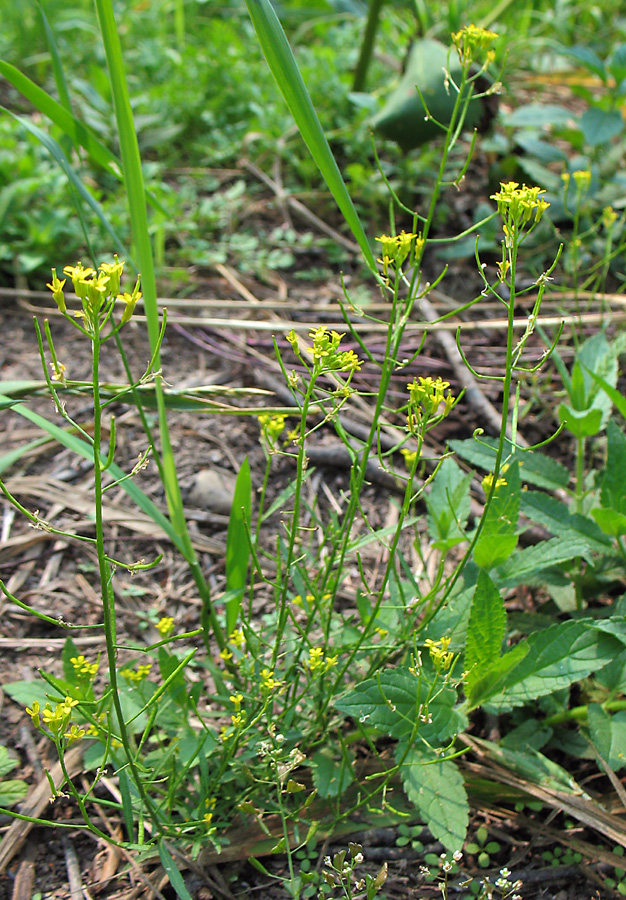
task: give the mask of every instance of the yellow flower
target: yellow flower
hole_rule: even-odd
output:
[[[108,279],[108,288],[111,295],[115,295],[119,293],[121,277],[125,263],[117,259],[117,255],[114,256],[115,263],[101,263],[99,267],[100,272],[104,274]]]
[[[94,268],[83,268],[82,263],[78,262],[75,266],[64,266],[63,273],[71,278],[73,283],[75,293],[81,300],[86,299],[91,278],[96,274]]]
[[[494,56],[491,47],[498,34],[481,27],[472,24],[451,35],[453,43],[456,47],[461,65],[469,65],[485,53],[486,60],[485,67],[493,60]]]
[[[261,673],[261,687],[264,692],[269,693],[274,691],[284,683],[274,678],[274,673],[267,668],[264,668]]]
[[[45,285],[53,291],[53,297],[58,308],[62,313],[66,313],[66,304],[63,292],[63,289],[67,279],[59,280],[56,273],[56,269],[52,267],[52,282]]]
[[[230,644],[237,648],[241,648],[245,643],[245,638],[242,629],[237,629],[230,633],[228,640]]]
[[[67,739],[69,744],[71,744],[79,740],[87,734],[86,729],[75,724],[73,724],[69,730],[62,735]]]
[[[125,307],[120,322],[121,326],[125,325],[132,317],[136,304],[141,299],[142,295],[140,289],[140,278],[139,276],[132,293],[125,292],[118,295],[117,300],[125,303]]]
[[[174,617],[162,617],[156,624],[156,628],[163,638],[167,637],[173,630],[174,626]]]
[[[497,202],[498,210],[508,230],[508,236],[512,238],[513,232],[520,229],[534,217],[533,224],[537,224],[550,204],[538,195],[545,193],[545,190],[538,187],[529,187],[512,181],[507,183],[501,183],[500,191],[490,196]]]
[[[309,657],[306,663],[312,675],[320,675],[326,673],[329,669],[337,664],[338,660],[338,656],[324,656],[323,648],[309,648]]]
[[[130,669],[126,668],[121,670],[121,675],[127,680],[134,683],[139,683],[145,679],[149,673],[152,667],[152,664],[137,665],[135,669]]]
[[[435,641],[428,638],[425,642],[425,646],[428,650],[436,670],[439,673],[447,671],[452,663],[454,656],[453,652],[448,652],[448,648],[451,641],[451,637],[443,637]]]
[[[239,693],[235,695],[230,695],[229,699],[234,705],[236,713],[240,711],[242,700],[243,702],[243,694]]]
[[[82,653],[80,656],[70,658],[70,662],[77,675],[82,676],[87,676],[90,678],[94,677],[97,673],[98,669],[98,663],[90,663]]]
[[[35,727],[40,728],[40,705],[38,701],[34,701],[32,708],[25,708],[26,713],[30,716]]]
[[[399,268],[410,254],[413,245],[415,248],[415,256],[420,257],[424,244],[424,239],[420,236],[414,233],[406,233],[404,230],[398,235],[393,236],[383,235],[374,239],[381,243],[382,260],[378,260],[382,263],[386,275],[389,267]]]

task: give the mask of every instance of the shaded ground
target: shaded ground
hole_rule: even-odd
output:
[[[273,359],[272,334],[286,347],[282,336],[292,323],[327,323],[343,331],[336,307],[337,284],[302,285],[286,276],[269,285],[243,279],[224,266],[193,284],[194,301],[169,306],[170,322],[162,354],[165,379],[177,388],[206,385],[278,391],[278,404],[287,403]],[[230,478],[248,454],[255,484],[261,483],[264,459],[254,418],[178,413],[171,417],[173,445],[195,543],[211,586],[218,591],[223,587],[223,563]],[[28,900],[36,892],[63,899],[83,884],[86,898],[173,896],[153,866],[141,871],[110,850],[81,835],[34,829],[0,880],[0,899]],[[518,812],[499,795],[476,804],[469,836],[483,823],[500,848],[491,854],[488,872],[506,865],[524,882],[523,897],[565,900],[607,895],[596,866],[574,857],[576,839],[594,843],[594,834],[580,827],[568,832],[567,853],[554,853],[563,830],[562,816],[552,823],[549,813]],[[126,496],[120,488],[110,499],[111,554],[128,562],[163,552],[163,559],[152,571],[131,576],[119,569],[115,575],[121,640],[150,641],[157,636],[153,626],[161,615],[173,615],[181,631],[198,627],[200,605],[186,567],[177,560],[167,540],[131,509]],[[31,529],[4,501],[1,506],[0,576],[10,592],[49,615],[92,624],[100,620],[93,555],[64,539]],[[8,487],[26,505],[60,528],[70,524],[89,534],[91,469],[56,445],[42,445],[22,456],[4,475]],[[0,623],[0,683],[34,679],[39,668],[58,672],[63,635],[4,601]],[[410,838],[425,845],[417,852],[409,841],[398,847],[398,829],[378,829],[359,837],[371,873],[386,861],[390,871],[384,894],[391,900],[440,896],[436,886],[426,886],[418,869],[426,852],[442,850],[418,829]],[[0,375],[3,381],[42,378],[31,320],[32,309],[49,311],[48,296],[1,294],[0,327],[5,338],[0,349]],[[210,867],[192,876],[188,885],[194,897],[281,897],[285,894],[244,860]],[[503,356],[502,308],[487,301],[464,317],[463,346],[473,365],[483,373],[498,372]],[[41,766],[51,765],[49,744],[37,738],[21,708],[5,697],[0,720],[0,741],[18,752],[21,762],[19,775],[34,785],[42,779]],[[413,374],[441,376],[450,381],[455,394],[470,384],[448,340],[453,330],[431,333],[422,353],[393,386],[394,397],[400,397]],[[469,437],[478,426],[495,433],[485,418],[490,403],[498,405],[498,383],[481,383],[482,409],[472,391],[433,436],[432,449],[441,452],[448,439]],[[550,368],[523,387],[528,409],[519,429],[529,444],[545,438],[555,426],[550,407],[555,375]],[[319,431],[310,455],[318,470],[312,490],[336,496],[348,485],[345,462],[331,430]],[[51,324],[58,356],[73,379],[90,377],[89,348],[67,324],[53,314]],[[136,412],[119,408],[117,462],[129,468],[146,447]],[[40,431],[13,411],[2,412],[2,445],[4,453],[40,437]],[[363,501],[373,524],[383,524],[392,507],[389,483],[377,482],[375,471]],[[124,335],[137,372],[147,355],[141,323],[135,321]],[[212,470],[227,497],[218,508],[198,488],[197,477],[200,470]],[[164,509],[163,493],[153,465],[137,476],[138,484]],[[450,291],[457,305],[478,292],[461,267]],[[270,490],[276,496],[293,475],[288,461],[280,460],[275,467]],[[105,380],[126,380],[122,367],[107,351],[104,358]],[[351,408],[350,417],[357,430],[369,424],[366,403]],[[356,385],[365,391],[375,385],[376,369],[365,365]],[[418,348],[422,331],[416,327],[407,331],[406,357]],[[373,355],[382,354],[381,332],[370,328],[367,343]],[[67,802],[56,803],[52,815],[66,822],[76,815]],[[510,599],[511,607],[532,607],[533,598],[518,591]],[[101,637],[76,639],[79,648],[103,649]],[[367,311],[385,315],[378,296],[370,289]],[[54,419],[49,399],[39,399],[28,405]],[[252,394],[226,398],[235,404],[258,405],[260,397]],[[430,296],[438,316],[449,309],[446,296]],[[543,312],[558,319],[564,301],[547,302]],[[88,400],[72,398],[72,414],[89,411]],[[527,353],[534,364],[543,348],[535,337]],[[488,736],[493,723],[478,720],[473,733]],[[550,448],[567,460],[571,449],[565,440]],[[475,855],[465,860],[466,872],[481,874]],[[269,860],[268,868],[284,876],[284,860]],[[359,288],[357,273],[347,279],[349,288]],[[565,340],[560,351],[566,361],[572,354]],[[232,319],[228,329],[215,320]],[[597,317],[585,327],[597,328]],[[597,303],[587,311],[597,316]],[[588,790],[604,789],[593,782]]]

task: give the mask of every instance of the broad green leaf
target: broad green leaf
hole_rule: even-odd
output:
[[[471,700],[473,687],[485,670],[490,668],[501,656],[506,624],[506,614],[502,597],[487,573],[483,569],[479,574],[478,580],[474,594],[468,623],[465,656],[466,682],[466,692]]]
[[[521,510],[524,515],[543,526],[552,534],[565,543],[572,541],[585,541],[591,550],[598,553],[604,553],[612,547],[611,543],[594,522],[589,517],[571,512],[565,504],[544,492],[528,490],[521,494]]]
[[[8,696],[22,707],[32,707],[33,702],[39,702],[42,707],[45,705],[45,688],[40,681],[36,682],[30,681],[17,681],[10,683],[6,683],[2,685],[2,689]]]
[[[469,820],[469,806],[461,772],[456,764],[449,760],[433,761],[433,757],[413,747],[408,753],[400,769],[400,773],[406,794],[420,812],[433,836],[440,841],[451,852],[462,849],[466,837]],[[402,753],[402,745],[397,749]]]
[[[580,126],[586,142],[593,147],[608,143],[610,141],[624,130],[624,122],[620,110],[605,110],[594,106],[587,109],[580,118]]]
[[[70,683],[75,683],[77,680],[77,674],[70,660],[79,656],[79,651],[71,638],[67,637],[64,644],[62,655],[63,674],[66,681]]]
[[[3,777],[15,768],[19,764],[19,760],[8,751],[6,747],[0,744],[0,777]]]
[[[396,87],[388,97],[382,109],[372,118],[371,125],[374,131],[399,144],[403,151],[408,152],[432,140],[443,136],[445,132],[441,126],[448,127],[457,101],[457,92],[449,90],[448,77],[459,83],[461,68],[455,53],[439,41],[431,39],[421,39],[414,43],[406,62],[404,73]],[[480,99],[472,99],[468,106],[463,128],[471,131],[483,118],[485,110]]]
[[[528,653],[506,678],[503,692],[489,700],[489,704],[499,711],[506,711],[566,687],[600,669],[609,662],[621,651],[622,645],[617,639],[596,629],[588,622],[571,620],[561,623],[557,623],[542,631],[533,633],[522,643],[528,645]]]
[[[588,721],[590,736],[593,743],[600,756],[614,771],[618,771],[626,766],[626,710],[610,715],[597,703],[590,703],[588,707]]]
[[[236,627],[244,589],[247,583],[250,556],[249,533],[251,518],[251,479],[249,462],[247,455],[241,466],[237,477],[228,527],[226,551],[226,587],[228,592],[235,592],[233,598],[226,605],[226,633],[230,635]]]
[[[526,657],[529,647],[522,641],[490,665],[487,669],[478,671],[476,679],[466,691],[470,710],[483,705],[488,702],[490,698],[501,692],[509,677],[511,672]]]
[[[567,126],[574,118],[571,110],[564,107],[550,104],[532,103],[517,107],[514,111],[504,117],[505,125],[515,127],[522,127],[529,126],[536,129],[545,126]]]
[[[505,483],[497,486],[492,500],[487,510],[482,530],[473,552],[474,561],[479,567],[490,569],[508,559],[513,552],[517,543],[517,523],[519,514],[520,496],[521,489],[518,464],[516,458],[507,468],[502,470],[501,477],[505,479]]]
[[[600,432],[602,424],[602,413],[600,409],[575,410],[562,402],[558,408],[558,414],[560,423],[564,424],[568,431],[577,438],[582,438],[594,436]]]
[[[618,86],[626,77],[626,44],[622,43],[614,47],[610,57],[607,62],[607,68]]]
[[[499,587],[510,587],[521,583],[532,584],[541,583],[543,574],[551,567],[570,562],[575,558],[580,556],[592,563],[592,556],[588,544],[585,539],[572,537],[565,541],[559,538],[554,538],[526,548],[508,558],[498,569],[494,579]]]
[[[325,747],[314,754],[311,761],[313,782],[319,797],[325,798],[341,796],[354,779],[351,763],[343,757],[338,747],[334,753],[332,747]]]
[[[428,511],[428,527],[430,536],[436,548],[446,551],[465,539],[463,529],[467,522],[470,510],[469,488],[472,477],[472,473],[464,474],[458,465],[450,457],[443,461],[435,477],[430,491],[426,498],[426,504]]]
[[[545,786],[554,790],[580,795],[582,792],[580,787],[566,770],[537,750],[527,744],[523,750],[517,750],[479,738],[477,742],[487,757],[536,784]]]
[[[594,509],[590,511],[595,521],[604,533],[614,537],[626,535],[626,515],[619,513],[612,509]]]
[[[427,703],[431,686],[419,672],[414,674],[403,666],[384,671],[377,677],[365,680],[335,700],[334,706],[342,713],[353,718],[367,726],[371,726],[398,739],[407,739],[414,731],[433,748],[441,746],[466,727],[467,719],[455,706],[457,699],[456,691],[450,687],[444,687]]]
[[[603,378],[594,372],[589,370],[589,374],[592,378],[608,395],[622,416],[626,418],[626,397],[618,391],[616,387],[610,384]]]
[[[14,806],[25,798],[28,793],[29,787],[25,781],[18,779],[0,780],[0,806],[8,809]]]
[[[377,266],[366,236],[314,108],[284,32],[269,0],[246,0],[246,4],[261,47],[271,71],[301,134],[333,197],[359,245],[368,266],[373,272],[377,272]]]
[[[519,464],[519,473],[521,481],[549,490],[555,490],[566,487],[570,479],[570,472],[560,463],[537,450],[525,451],[517,449],[516,453]],[[482,437],[478,440],[473,438],[461,441],[457,440],[450,441],[450,447],[463,459],[489,472],[493,467],[496,455],[497,440],[489,437]],[[505,457],[510,453],[511,445],[509,441],[505,445]]]
[[[601,481],[601,503],[604,508],[612,509],[618,512],[626,513],[626,437],[620,429],[614,422],[610,421],[607,427],[608,450],[606,465]]]

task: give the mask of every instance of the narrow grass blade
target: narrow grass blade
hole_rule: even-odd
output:
[[[242,597],[246,584],[250,559],[249,534],[251,511],[251,479],[249,462],[246,456],[238,474],[228,526],[226,552],[226,587],[231,596],[226,605],[226,633],[230,634],[235,629],[239,615]]]
[[[369,267],[376,272],[376,263],[364,231],[316,113],[284,32],[269,0],[246,0],[247,7],[268,65],[307,146],[337,204],[359,245]]]
[[[162,839],[158,841],[159,856],[164,869],[179,900],[194,900],[185,885],[184,880],[180,871],[176,865],[164,841]]]

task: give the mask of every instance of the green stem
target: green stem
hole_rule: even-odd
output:
[[[358,92],[363,91],[372,53],[380,15],[384,0],[370,0],[369,12],[358,61],[355,71],[352,88],[354,92]]]

